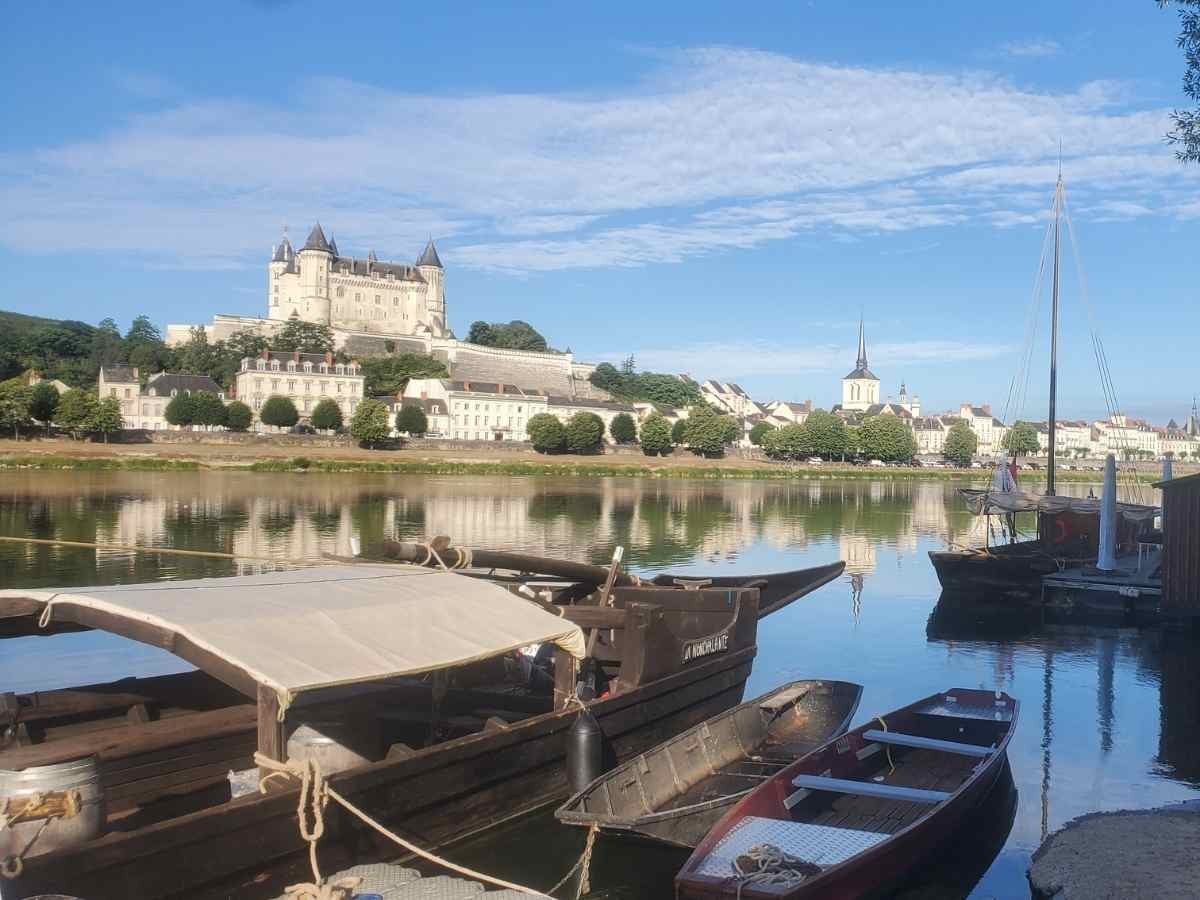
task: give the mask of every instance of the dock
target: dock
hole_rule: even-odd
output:
[[[1159,545],[1142,545],[1138,552],[1117,556],[1115,568],[1102,570],[1093,565],[1076,566],[1042,577],[1041,601],[1043,606],[1056,611],[1088,615],[1143,619],[1157,619],[1161,612],[1163,551]]]

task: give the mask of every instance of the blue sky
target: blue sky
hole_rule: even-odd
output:
[[[903,379],[931,411],[970,400],[1002,407],[1019,363],[1061,138],[1064,170],[1091,301],[1124,408],[1159,421],[1184,416],[1200,384],[1195,365],[1200,169],[1180,166],[1162,140],[1171,107],[1183,104],[1176,15],[1145,2],[971,5],[932,3],[444,4],[210,3],[181,10],[170,4],[21,4],[6,11],[0,145],[0,259],[7,281],[0,308],[87,320],[149,313],[158,323],[206,321],[215,312],[263,314],[267,255],[285,223],[301,238],[318,217],[344,252],[410,260],[432,233],[446,263],[450,324],[463,335],[472,320],[524,318],[582,359],[619,359],[632,351],[643,367],[739,381],[757,397],[836,401],[839,378],[852,367],[858,314],[866,317],[872,368],[892,395]],[[1067,416],[1104,413],[1078,282],[1066,266],[1060,407]],[[1045,398],[1040,346],[1023,413],[1036,416]]]

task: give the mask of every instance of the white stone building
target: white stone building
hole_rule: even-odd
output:
[[[912,418],[911,424],[919,456],[930,455],[941,455],[944,448],[946,436],[950,428],[958,420],[954,417],[934,416]]]
[[[858,356],[855,369],[842,379],[842,401],[839,408],[846,413],[865,412],[871,406],[879,402],[880,380],[869,370],[865,340],[864,320],[860,319]]]
[[[294,403],[302,421],[307,420],[320,401],[329,397],[337,403],[347,424],[363,398],[365,379],[357,362],[337,363],[332,353],[318,354],[295,352],[277,352],[266,350],[259,357],[244,358],[235,379],[235,396],[254,413],[256,431],[262,431],[266,428],[259,419],[260,410],[267,399],[274,395],[285,396]]]
[[[210,393],[225,401],[226,397],[219,385],[210,376],[190,375],[161,372],[150,376],[145,385],[140,384],[138,367],[111,366],[102,367],[99,374],[97,392],[100,399],[115,397],[120,403],[124,429],[169,430],[179,428],[169,424],[165,417],[166,407],[176,395],[203,392]]]
[[[768,403],[765,408],[768,415],[775,419],[782,420],[789,424],[803,424],[811,413],[813,408],[812,401],[808,399],[802,403],[776,400]]]
[[[100,399],[111,397],[118,399],[126,429],[137,427],[133,424],[139,413],[139,402],[141,387],[138,368],[125,366],[102,366],[99,370],[97,392]]]
[[[981,456],[993,456],[1003,453],[1003,441],[1008,429],[1001,421],[992,414],[990,405],[975,406],[969,403],[961,403],[957,417],[968,425],[976,435],[978,441],[977,454]]]

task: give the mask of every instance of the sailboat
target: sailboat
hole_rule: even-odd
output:
[[[959,493],[971,511],[980,516],[1003,518],[1009,541],[992,546],[940,549],[929,554],[944,594],[981,594],[1018,601],[1033,601],[1041,596],[1043,578],[1067,567],[1094,564],[1099,554],[1101,500],[1056,495],[1057,360],[1059,329],[1061,224],[1065,207],[1065,189],[1060,166],[1053,202],[1053,252],[1046,487],[1043,495],[1019,490],[1003,459],[998,460],[991,485],[985,489],[961,489]],[[1132,548],[1141,534],[1150,529],[1159,510],[1155,507],[1129,503],[1117,503],[1117,550]],[[1016,513],[1037,513],[1037,537],[1026,540],[1016,540]],[[1097,337],[1092,336],[1111,411],[1115,414],[1115,396]]]

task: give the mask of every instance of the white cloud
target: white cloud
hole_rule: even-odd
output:
[[[1002,53],[1015,57],[1031,57],[1038,58],[1055,56],[1062,52],[1062,47],[1057,41],[1046,39],[1027,39],[1027,40],[1008,42],[1001,45],[1000,49]]]
[[[285,221],[300,231],[318,216],[348,252],[373,247],[382,255],[407,259],[433,233],[454,265],[514,272],[649,264],[816,233],[835,241],[967,223],[1001,225],[1037,220],[1054,181],[1059,135],[1069,135],[1065,165],[1080,206],[1111,217],[1115,201],[1165,216],[1192,216],[1200,182],[1178,166],[1160,138],[1169,127],[1168,110],[1133,108],[1120,85],[1096,81],[1067,92],[1031,91],[978,72],[958,75],[810,63],[775,54],[721,47],[663,54],[660,69],[644,82],[602,94],[421,96],[340,80],[319,80],[288,94],[286,105],[213,98],[171,102],[162,110],[130,117],[90,140],[0,154],[0,243],[23,252],[117,251],[161,265],[258,265]]]

